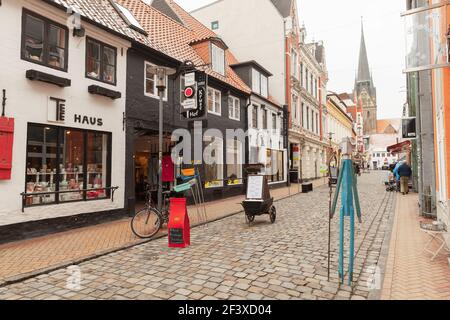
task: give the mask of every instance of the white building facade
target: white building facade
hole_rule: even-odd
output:
[[[286,184],[288,175],[287,166],[288,161],[287,143],[284,133],[286,124],[284,120],[286,116],[285,110],[277,103],[271,95],[271,87],[268,80],[273,76],[268,70],[255,61],[248,61],[232,65],[233,69],[240,77],[252,90],[247,109],[249,150],[248,148],[248,160],[249,164],[260,164],[264,166],[263,172],[268,178],[270,185]]]
[[[306,32],[303,27],[300,31],[299,79],[300,91],[300,117],[302,138],[301,149],[301,180],[311,180],[321,177],[320,168],[326,165],[327,160],[326,149],[327,143],[323,141],[325,135],[329,130],[326,119],[326,104],[327,88],[326,90],[327,76],[326,67],[323,61],[318,60],[319,56],[323,56],[324,52],[320,53],[319,50],[324,50],[323,46],[318,43],[305,43]]]
[[[2,38],[0,86],[6,93],[6,117],[14,121],[11,178],[0,181],[0,226],[25,222],[101,212],[114,212],[124,208],[125,133],[123,123],[125,108],[127,50],[130,46],[130,41],[109,32],[105,28],[82,21],[61,8],[42,1],[4,1],[0,9],[0,38]],[[73,21],[81,22],[81,27],[74,32],[72,25]]]
[[[256,60],[274,75],[269,80],[272,96],[278,101],[288,106],[289,116],[288,162],[290,181],[307,180],[319,177],[320,166],[326,162],[326,152],[320,142],[324,126],[324,113],[320,111],[321,106],[326,104],[326,82],[323,76],[321,68],[317,62],[309,62],[313,77],[313,84],[310,88],[308,78],[308,90],[302,88],[300,62],[309,55],[303,50],[309,50],[309,46],[300,43],[300,31],[297,13],[297,2],[293,0],[284,0],[280,1],[270,0],[220,0],[190,12],[193,16],[220,35],[233,51],[239,61]],[[309,110],[309,115],[305,114],[306,110]]]

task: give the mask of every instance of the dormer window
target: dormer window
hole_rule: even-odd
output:
[[[256,69],[252,69],[252,90],[253,92],[262,96],[266,98],[268,98],[268,77],[262,74],[257,70]]]
[[[266,76],[262,75],[261,76],[261,94],[262,96],[267,98],[268,96],[268,78]]]
[[[214,71],[224,76],[225,76],[225,52],[223,49],[216,45],[212,43],[211,46],[211,55],[212,67],[213,71]]]

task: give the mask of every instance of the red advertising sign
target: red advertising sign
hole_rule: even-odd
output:
[[[169,248],[185,248],[190,246],[190,223],[188,214],[187,209],[186,198],[170,198],[170,215],[168,227],[169,233],[168,232]]]

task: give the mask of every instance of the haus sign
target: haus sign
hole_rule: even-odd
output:
[[[66,100],[58,98],[52,97],[48,97],[47,114],[47,118],[48,122],[59,123],[65,123],[68,117],[67,112]],[[103,126],[103,119],[99,117],[95,117],[82,114],[73,114],[73,123],[85,125],[96,126],[100,127]]]

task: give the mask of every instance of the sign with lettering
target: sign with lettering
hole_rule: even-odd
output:
[[[90,125],[95,126],[99,126],[99,127],[103,126],[103,119],[101,118],[93,117],[84,115],[76,114],[74,116],[74,123]]]
[[[192,91],[184,91],[190,86],[186,86],[187,88],[183,88],[184,96],[185,99],[182,103],[182,107],[187,111],[182,113],[182,118],[191,121],[200,120],[206,118],[207,114],[207,77],[206,73],[199,71],[195,72],[195,86],[191,85],[191,87],[196,87],[195,93],[190,97],[185,96]],[[192,83],[191,79],[186,83],[186,76],[191,77],[193,73],[188,73],[190,74],[185,74],[185,85]],[[187,98],[195,99],[192,101],[186,102]]]
[[[184,75],[185,79],[185,85],[186,87],[193,86],[196,84],[196,73],[194,72],[189,72],[191,73],[187,73]]]
[[[186,110],[195,110],[196,108],[196,100],[194,99],[187,99],[183,101],[182,105],[185,111]]]
[[[264,176],[254,175],[256,176],[249,176],[248,178],[247,195],[247,199],[258,199],[258,200],[263,198],[263,188]]]
[[[64,123],[66,118],[66,100],[52,97],[48,98],[47,118],[49,122],[55,122]]]

